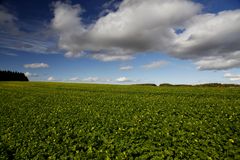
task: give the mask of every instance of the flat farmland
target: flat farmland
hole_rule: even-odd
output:
[[[61,83],[31,82],[0,82],[0,159],[113,159],[240,159],[240,88],[236,87],[189,87],[185,86],[173,87],[154,87],[150,86],[118,85],[83,84]]]

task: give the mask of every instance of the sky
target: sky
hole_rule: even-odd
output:
[[[115,0],[68,0],[62,1],[40,0],[0,0],[0,70],[9,70],[23,72],[32,81],[50,81],[92,83],[126,84],[145,83],[152,83],[159,84],[163,83],[182,84],[217,83],[240,83],[240,0]]]

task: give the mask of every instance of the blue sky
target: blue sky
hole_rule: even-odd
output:
[[[125,84],[134,83],[157,83],[191,84],[202,83],[240,83],[240,0],[195,0],[191,1],[185,0],[151,0],[147,2],[142,0],[74,0],[70,1],[28,0],[22,2],[18,0],[2,0],[0,4],[0,70],[12,70],[24,72],[31,81],[53,81],[76,82],[109,83]]]

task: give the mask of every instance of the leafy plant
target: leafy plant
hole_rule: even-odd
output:
[[[109,85],[81,84],[50,83],[30,82],[26,83],[14,82],[1,82],[0,87],[0,159],[240,159],[240,88],[234,87],[229,88],[219,87],[193,87],[187,86],[171,87],[131,86]]]

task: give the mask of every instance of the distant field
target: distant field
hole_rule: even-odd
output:
[[[0,159],[113,159],[199,159],[240,159],[240,88],[230,87],[164,87],[105,85],[32,82],[0,82]]]

